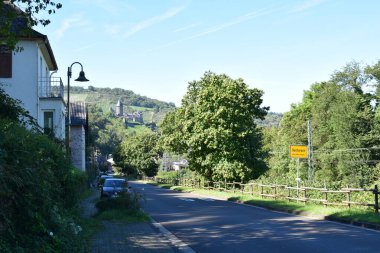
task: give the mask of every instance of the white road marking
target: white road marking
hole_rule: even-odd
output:
[[[188,198],[181,198],[179,199],[185,201],[189,202],[193,202],[195,200]]]
[[[173,234],[169,231],[163,226],[159,223],[155,221],[155,220],[151,218],[152,225],[157,228],[158,228],[161,233],[182,253],[197,253],[185,243],[183,242],[179,239]]]
[[[208,198],[199,198],[200,200],[207,201],[211,202],[212,201],[216,201],[214,199]]]

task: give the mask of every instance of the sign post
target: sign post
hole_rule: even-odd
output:
[[[300,177],[300,159],[307,159],[308,157],[308,146],[304,145],[291,145],[289,146],[290,154],[290,158],[297,158],[297,173],[296,177],[297,187],[297,199],[299,195]]]

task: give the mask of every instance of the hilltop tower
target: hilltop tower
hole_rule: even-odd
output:
[[[119,100],[121,99],[119,99],[116,105],[115,115],[118,116],[122,116],[124,115],[123,108],[123,103]]]

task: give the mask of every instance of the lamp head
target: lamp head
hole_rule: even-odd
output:
[[[79,77],[76,79],[75,80],[75,81],[84,82],[89,81],[85,76],[85,75],[84,71],[80,71]]]

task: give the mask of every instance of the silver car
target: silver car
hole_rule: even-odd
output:
[[[118,195],[119,193],[124,192],[128,192],[128,182],[125,180],[127,179],[119,178],[106,178],[103,185],[101,189],[101,197],[114,197]]]

